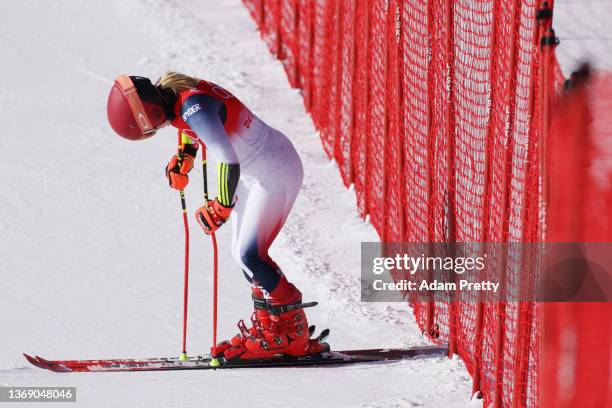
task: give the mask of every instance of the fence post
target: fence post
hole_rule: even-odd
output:
[[[454,0],[446,0],[446,42],[445,47],[447,70],[447,85],[446,95],[447,109],[446,113],[447,131],[447,180],[448,208],[448,235],[447,240],[451,252],[449,255],[454,258],[455,253],[456,231],[455,208],[456,192],[455,181],[455,108],[454,100],[455,74],[454,29]],[[457,304],[451,295],[449,318],[449,357],[457,353],[457,321],[458,315]]]
[[[551,88],[550,79],[552,77],[550,63],[551,59],[551,55],[557,42],[554,30],[550,26],[550,21],[547,24],[546,34],[542,37],[543,56],[542,71],[543,82],[541,83],[542,91],[542,96],[541,135],[540,139],[541,143],[541,160],[545,160],[546,156],[547,143],[550,131],[551,115],[550,103],[551,97],[549,93]],[[548,198],[549,190],[548,183],[549,181],[545,166],[544,165],[542,177],[542,199],[546,207],[548,206]]]
[[[355,162],[353,155],[353,137],[355,129],[355,123],[356,119],[355,110],[355,97],[356,93],[355,78],[357,53],[356,44],[356,34],[357,18],[358,4],[356,1],[353,7],[351,40],[350,61],[351,83],[351,101],[350,116],[351,114],[350,128],[349,157],[348,176],[349,184],[354,182],[355,166]]]
[[[364,81],[365,91],[365,98],[364,105],[366,111],[369,107],[370,93],[369,80],[370,82],[370,54],[371,50],[369,45],[370,43],[370,31],[371,27],[370,14],[370,0],[363,0],[365,12],[365,37],[364,41],[366,44],[365,50],[366,48],[365,64],[366,64]],[[364,145],[363,172],[365,172],[364,176],[364,199],[364,218],[368,215],[369,211],[367,189],[367,172],[369,168],[369,148],[370,132],[368,132],[367,117],[366,115],[366,123],[364,124],[365,130],[364,140],[362,142]]]
[[[427,242],[429,243],[427,251],[429,256],[432,255],[432,243],[434,239],[434,225],[433,225],[435,201],[434,186],[434,159],[435,139],[433,123],[434,98],[435,96],[433,87],[435,76],[433,65],[433,46],[434,42],[432,37],[435,29],[433,22],[434,18],[433,1],[428,1],[427,7],[428,37],[428,55],[429,57],[427,69],[427,98],[428,102],[427,111],[427,129],[428,133],[427,144],[427,206],[428,210],[427,219],[427,227],[428,233]],[[433,330],[435,318],[435,306],[434,302],[431,298],[431,293],[428,293],[428,299],[426,313],[425,332]],[[428,271],[428,281],[431,281],[432,272]]]
[[[260,35],[263,39],[267,30],[266,29],[266,9],[265,4],[266,0],[260,0],[259,5],[260,13],[259,11],[260,23],[259,21],[260,27]]]
[[[336,22],[335,26],[336,34],[336,54],[335,58],[336,72],[335,84],[336,92],[333,103],[335,107],[335,116],[333,119],[333,141],[330,147],[330,151],[338,164],[339,169],[342,169],[344,157],[340,161],[337,156],[339,152],[338,146],[340,145],[341,135],[342,103],[342,88],[343,66],[342,62],[343,48],[343,40],[342,32],[344,28],[343,15],[345,11],[342,1],[336,0]],[[332,121],[330,117],[330,126]]]
[[[285,54],[282,47],[282,34],[281,30],[282,20],[282,4],[280,0],[273,0],[274,7],[273,8],[273,19],[275,26],[276,35],[275,44],[276,53],[279,60],[282,61],[285,59]]]
[[[399,219],[400,223],[399,230],[399,234],[401,241],[406,241],[406,226],[407,222],[406,217],[406,199],[405,188],[406,184],[405,180],[404,161],[405,130],[404,121],[404,117],[403,70],[404,66],[402,57],[403,29],[401,25],[402,19],[402,9],[399,1],[395,5],[396,11],[394,24],[396,40],[396,65],[397,72],[395,85],[395,89],[397,93],[397,130],[398,134],[397,141],[397,145],[399,161],[398,165],[399,169],[399,182],[401,183],[400,196],[400,204]]]
[[[301,89],[302,85],[300,79],[300,73],[299,69],[300,65],[300,54],[299,56],[300,48],[299,46],[300,42],[300,31],[299,27],[300,21],[300,9],[299,5],[298,0],[293,0],[291,1],[294,13],[293,26],[293,53],[292,51],[294,62],[292,76],[292,82],[296,88]]]
[[[306,103],[308,112],[312,114],[312,104],[313,82],[312,78],[313,72],[313,63],[314,59],[313,55],[314,35],[314,18],[313,13],[314,7],[311,2],[307,2],[308,28],[308,48],[307,71],[306,75],[307,81],[307,95],[308,95]]]
[[[382,223],[381,227],[383,240],[387,239],[387,222],[388,206],[387,202],[388,192],[388,166],[387,159],[389,156],[389,151],[390,147],[388,142],[389,138],[389,109],[394,107],[387,107],[388,98],[384,97],[384,108],[383,138],[384,152],[383,167],[383,188]],[[384,63],[383,67],[384,89],[386,89],[389,73],[389,56],[390,48],[387,35],[388,24],[387,20],[389,12],[389,0],[386,0],[385,16],[384,33],[385,37],[384,46]]]

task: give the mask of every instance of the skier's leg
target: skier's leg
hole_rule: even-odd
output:
[[[279,267],[269,256],[268,251],[287,217],[286,195],[285,191],[266,191],[260,186],[256,184],[250,191],[241,213],[237,222],[237,228],[234,235],[235,243],[232,249],[234,257],[241,265],[245,273],[254,285],[258,286],[268,293],[272,292],[278,285],[282,275]]]
[[[291,289],[281,270],[269,255],[269,249],[285,222],[289,214],[302,185],[303,179],[303,168],[298,155],[293,146],[286,137],[279,132],[274,131],[267,144],[269,151],[274,157],[264,161],[265,165],[260,165],[257,169],[253,169],[258,175],[259,181],[253,184],[250,188],[248,199],[243,201],[243,205],[234,235],[235,243],[232,248],[235,259],[241,263],[248,278],[257,286],[261,287],[267,294],[269,298],[290,296],[286,292]],[[275,296],[270,296],[276,288]],[[278,161],[278,157],[282,157],[283,161]]]
[[[279,267],[269,255],[269,249],[285,222],[300,189],[303,176],[301,162],[289,176],[286,171],[282,180],[283,189],[267,189],[257,182],[248,190],[248,196],[242,203],[235,220],[234,241],[232,247],[232,253],[253,285],[253,296],[255,305],[254,328],[248,329],[242,325],[241,335],[235,337],[222,348],[225,358],[239,357],[247,359],[254,358],[263,358],[279,353],[294,355],[303,355],[314,351],[309,341],[308,323],[303,309],[285,310],[282,306],[301,303],[301,292],[287,280]],[[260,300],[265,291],[265,302]]]
[[[284,223],[295,199],[295,195],[280,191],[266,191],[259,185],[255,185],[250,191],[243,210],[238,219],[236,242],[233,248],[235,255],[254,286],[253,295],[255,305],[254,326],[250,329],[239,323],[241,334],[224,344],[221,349],[227,359],[238,357],[247,359],[268,357],[279,353],[297,356],[310,353],[308,323],[303,309],[286,308],[287,305],[296,305],[301,303],[301,292],[287,280],[276,263],[270,258],[268,250]],[[265,294],[265,300],[261,299],[262,290]]]

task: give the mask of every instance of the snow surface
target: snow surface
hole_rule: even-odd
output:
[[[359,242],[378,240],[373,228],[358,218],[353,192],[343,188],[335,165],[327,160],[298,91],[290,88],[280,64],[270,56],[240,0],[156,0],[36,1],[4,2],[0,16],[1,60],[0,101],[5,139],[0,154],[1,183],[0,188],[0,306],[0,386],[77,386],[77,402],[54,407],[198,407],[202,406],[231,407],[254,406],[281,407],[466,407],[471,400],[471,380],[460,359],[423,359],[383,365],[324,368],[268,369],[199,372],[56,374],[28,366],[19,353],[35,353],[49,358],[142,357],[179,354],[181,340],[183,231],[177,192],[168,188],[162,170],[175,148],[175,133],[168,128],[151,140],[136,143],[118,139],[106,123],[105,102],[112,80],[119,73],[141,74],[155,78],[169,68],[203,77],[228,87],[265,120],[291,137],[305,162],[305,184],[293,212],[271,251],[290,279],[301,287],[306,301],[318,300],[321,305],[308,311],[309,322],[332,329],[331,342],[336,349],[425,344],[410,311],[404,304],[367,304],[359,302]],[[207,351],[211,342],[211,242],[192,225],[192,244],[188,351],[193,354]],[[602,15],[593,0],[586,11],[575,2],[557,0],[556,28],[564,43],[559,49],[565,72],[584,52],[604,47],[593,35],[610,35],[607,20],[575,20],[575,15]],[[230,227],[220,230],[220,337],[236,333],[235,322],[250,315],[249,289],[229,253]],[[196,171],[187,194],[190,213],[201,203],[201,182]],[[600,55],[601,66],[610,65],[609,40],[607,58]],[[603,2],[607,16],[611,14],[610,2]]]
[[[592,63],[594,68],[600,70],[612,70],[612,25],[610,21],[612,14],[612,0],[555,0],[555,5],[553,27],[561,42],[556,52],[564,73],[567,77],[581,62],[588,61]]]
[[[264,119],[288,135],[296,145],[305,164],[305,185],[287,224],[271,251],[290,279],[301,287],[306,301],[318,300],[321,306],[307,311],[311,323],[331,329],[330,343],[337,349],[425,344],[409,309],[403,304],[365,304],[359,302],[359,242],[377,240],[373,228],[358,218],[353,193],[342,186],[336,167],[327,160],[298,91],[290,88],[280,63],[270,56],[244,6],[239,0],[167,1],[64,1],[5,2],[0,19],[1,55],[0,98],[5,143],[0,151],[0,228],[1,286],[0,385],[77,386],[77,403],[53,405],[73,407],[199,407],[204,406],[227,407],[398,407],[402,406],[459,407],[469,404],[471,381],[461,360],[441,358],[415,360],[383,365],[327,368],[266,369],[199,372],[55,374],[29,366],[20,354],[25,351],[51,358],[81,358],[171,356],[180,353],[181,333],[183,233],[178,193],[168,188],[162,169],[176,149],[175,132],[167,128],[151,140],[136,143],[117,138],[107,124],[105,106],[112,79],[120,73],[137,73],[155,78],[169,68],[204,77],[227,87]],[[192,225],[192,245],[188,352],[207,352],[211,342],[211,242]],[[249,316],[252,308],[248,286],[229,252],[231,227],[220,231],[220,337],[236,334],[235,322]],[[201,180],[196,170],[187,192],[190,215],[201,202]]]

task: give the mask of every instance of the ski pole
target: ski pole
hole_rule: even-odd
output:
[[[186,349],[187,327],[188,297],[188,287],[189,265],[189,227],[187,215],[187,210],[184,190],[181,189],[179,193],[180,197],[183,218],[185,243],[184,256],[184,280],[183,303],[183,320],[182,343],[182,351],[179,358],[180,361],[184,361],[188,360]],[[179,146],[178,155],[179,159],[182,159],[182,153],[180,149],[182,138],[181,132],[179,130],[178,137],[178,142]],[[177,163],[174,170],[178,172],[179,164]]]
[[[216,347],[217,341],[217,316],[218,294],[218,254],[216,237],[214,233],[211,233],[211,237],[213,245],[214,257],[214,272],[213,295],[213,340],[212,353],[211,366],[218,367],[220,364],[217,358],[216,359],[217,353]]]
[[[179,359],[185,362],[188,358],[186,350],[187,321],[188,303],[188,287],[189,265],[189,230],[185,197],[184,190],[180,190],[180,197],[182,209],[185,235],[185,249],[184,270],[183,315],[182,349],[182,352]]]
[[[210,366],[214,367],[218,367],[220,364],[217,358],[216,346],[217,342],[217,315],[218,293],[218,253],[216,237],[214,232],[210,233],[213,246],[213,254],[214,258],[213,263],[213,335]],[[201,142],[202,150],[202,171],[203,177],[204,199],[206,203],[209,198],[208,191],[207,172],[206,149],[205,145]]]
[[[189,228],[184,190],[181,189],[179,193],[180,197],[182,210],[184,229],[185,240],[184,276],[183,307],[183,321],[182,344],[182,351],[179,358],[180,361],[184,361],[188,360],[186,349],[187,325],[188,301],[188,287],[189,265]],[[178,136],[178,143],[179,145],[178,156],[182,161],[182,154],[180,147],[182,140],[182,132],[179,131]],[[179,168],[179,164],[177,163],[175,167],[176,172]]]

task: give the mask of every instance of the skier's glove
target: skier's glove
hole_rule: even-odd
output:
[[[177,190],[183,190],[187,185],[189,180],[187,174],[193,168],[194,162],[198,149],[198,144],[181,144],[179,147],[178,154],[172,157],[165,169],[165,172],[170,186]]]
[[[221,204],[216,200],[208,200],[205,205],[198,209],[195,214],[196,219],[206,234],[211,234],[219,228],[226,222],[230,215],[233,207],[226,207]]]

